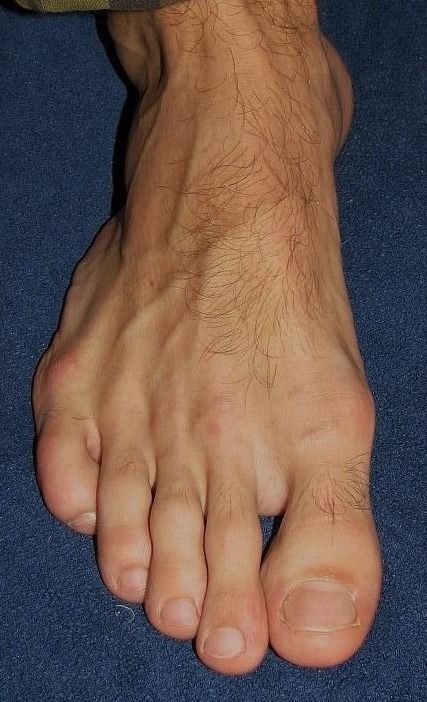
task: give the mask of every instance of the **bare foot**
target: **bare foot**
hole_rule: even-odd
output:
[[[154,13],[110,13],[109,24],[122,65],[142,93],[128,145],[126,172],[128,197],[125,209],[104,227],[75,271],[58,331],[38,367],[34,385],[34,405],[38,437],[37,472],[45,503],[55,516],[85,534],[97,533],[99,568],[106,587],[119,598],[143,603],[149,620],[161,632],[182,639],[197,637],[197,653],[206,665],[225,674],[250,671],[263,659],[269,641],[280,656],[299,665],[322,667],[343,662],[362,645],[375,615],[381,582],[381,561],[369,499],[369,467],[374,428],[374,408],[358,348],[341,265],[333,162],[349,128],[352,107],[351,82],[339,56],[319,32],[314,4],[273,0],[266,2],[196,0]],[[260,515],[284,514],[283,522],[261,567]]]

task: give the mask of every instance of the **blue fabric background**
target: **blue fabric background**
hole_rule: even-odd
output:
[[[33,472],[30,386],[34,365],[53,332],[72,267],[110,212],[113,171],[118,173],[125,116],[115,149],[118,122],[126,93],[99,40],[93,16],[35,16],[0,7],[0,181],[1,290],[0,587],[0,701],[5,702],[131,702],[266,701],[399,702],[427,700],[426,649],[426,519],[425,422],[426,254],[423,215],[427,198],[422,179],[425,150],[425,64],[422,59],[426,23],[425,0],[357,0],[323,0],[322,25],[346,58],[356,85],[356,114],[352,133],[337,165],[345,265],[361,346],[379,412],[373,471],[372,494],[385,562],[383,595],[375,627],[361,651],[343,667],[321,671],[300,669],[284,662],[271,651],[257,672],[231,679],[207,670],[195,657],[192,644],[173,641],[155,632],[135,605],[128,611],[104,589],[97,574],[92,539],[74,535],[47,513],[39,496]],[[265,537],[271,532],[272,520],[264,520]],[[116,169],[111,166],[116,151]]]

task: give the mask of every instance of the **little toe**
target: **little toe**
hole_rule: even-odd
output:
[[[96,497],[99,472],[99,465],[94,456],[94,452],[91,447],[97,440],[97,429],[86,422],[70,418],[56,418],[45,421],[37,438],[36,459],[36,469],[39,486],[46,506],[56,518],[82,534],[94,534],[96,526]]]
[[[208,586],[197,638],[197,652],[203,662],[216,671],[228,674],[241,674],[254,669],[264,658],[268,643],[268,632],[264,598],[259,577],[259,569],[262,546],[261,531],[256,507],[255,490],[244,471],[230,479],[230,472],[214,471],[210,475],[207,506],[207,521],[205,537],[205,547],[208,569]]]
[[[196,486],[189,472],[177,462],[171,467],[159,465],[156,492],[150,516],[150,527],[153,550],[147,591],[144,606],[147,615],[152,624],[160,631],[171,636],[182,639],[195,638],[205,594],[207,577],[203,545],[204,529],[204,521],[201,503]]]
[[[103,454],[98,490],[97,559],[101,575],[106,586],[113,594],[126,601],[140,603],[144,599],[151,553],[151,543],[148,524],[150,506],[152,499],[147,462],[143,457],[140,450],[130,444],[123,446],[121,443],[107,447]],[[127,436],[125,432],[119,436]]]

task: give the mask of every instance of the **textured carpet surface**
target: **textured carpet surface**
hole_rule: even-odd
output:
[[[207,670],[196,658],[191,644],[172,641],[155,632],[135,605],[127,610],[105,590],[96,572],[93,540],[72,534],[47,513],[38,494],[32,463],[33,430],[29,390],[34,366],[53,332],[69,276],[95,232],[110,214],[113,180],[113,154],[120,156],[122,138],[116,130],[127,93],[100,42],[93,15],[41,16],[15,12],[0,1],[0,231],[1,248],[0,417],[0,701],[5,702],[131,702],[198,701],[399,702],[427,700],[426,667],[426,470],[425,461],[426,339],[425,155],[425,63],[422,57],[426,23],[424,0],[403,3],[383,0],[323,0],[322,25],[345,57],[355,81],[356,113],[351,135],[337,165],[345,265],[361,347],[379,412],[373,470],[372,497],[384,556],[384,584],[379,612],[373,630],[360,652],[344,666],[328,670],[306,670],[287,664],[270,651],[263,664],[253,674],[229,679]],[[264,520],[265,537],[271,532],[272,520]]]

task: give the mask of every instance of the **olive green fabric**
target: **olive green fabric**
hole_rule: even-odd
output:
[[[99,10],[118,10],[122,11],[129,10],[154,10],[174,4],[180,0],[16,0],[17,4],[25,9],[46,12],[88,11]]]

